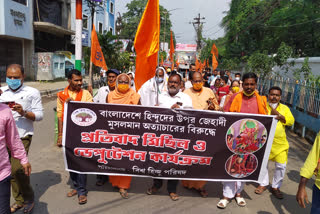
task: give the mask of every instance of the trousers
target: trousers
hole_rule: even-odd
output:
[[[223,182],[223,196],[229,198],[234,198],[236,194],[237,194],[241,193],[244,187],[244,182],[236,181],[237,182],[231,181],[232,182],[227,181],[229,182]]]
[[[11,177],[9,175],[8,177],[1,181],[0,182],[0,214],[9,214],[11,213],[10,208],[10,196],[11,192],[10,191],[10,181]]]
[[[280,188],[282,184],[286,169],[286,164],[282,164],[277,162],[275,162],[275,168],[272,181],[272,188]],[[268,163],[267,166],[266,173],[261,184],[259,185],[264,186],[268,186],[269,184],[269,178],[268,167]]]
[[[70,176],[71,179],[74,187],[77,191],[78,196],[83,195],[87,195],[86,183],[87,181],[87,175],[83,174],[73,173],[75,172],[69,172]]]
[[[167,183],[167,190],[169,194],[172,193],[176,193],[177,186],[179,181],[177,180],[168,180]],[[163,184],[163,180],[161,179],[154,179],[153,182],[153,186],[157,188],[158,189],[160,189],[161,188]]]
[[[30,202],[34,201],[34,192],[30,183],[30,177],[26,175],[25,176],[24,170],[21,164],[20,165],[20,160],[10,157],[11,167],[11,175],[12,177],[11,181],[12,193],[13,197],[18,205],[21,205],[25,202]],[[27,153],[28,154],[32,139],[32,135],[28,135],[28,136],[21,138],[21,140]],[[10,155],[10,150],[9,153]]]

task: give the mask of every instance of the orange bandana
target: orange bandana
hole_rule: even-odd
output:
[[[68,92],[69,88],[69,86],[68,86],[63,90],[65,91],[58,92],[57,95],[60,100],[62,103],[62,122],[64,118],[64,104],[66,100],[66,99],[70,98],[70,96]],[[77,95],[75,101],[81,101],[83,93],[83,92],[82,88]]]
[[[256,90],[254,93],[257,99],[258,109],[259,114],[263,114],[266,115],[268,114],[267,107],[267,101],[265,96],[260,96]],[[243,92],[241,92],[237,94],[231,104],[229,111],[232,112],[240,112],[241,110],[242,101],[244,94],[243,96]]]

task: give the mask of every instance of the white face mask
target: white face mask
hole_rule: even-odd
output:
[[[276,109],[278,105],[278,103],[269,103],[269,105],[272,109]]]
[[[240,81],[240,77],[236,77],[235,80]]]

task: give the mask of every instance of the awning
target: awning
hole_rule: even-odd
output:
[[[75,35],[75,31],[69,30],[57,25],[51,23],[45,22],[34,22],[34,30],[45,32],[59,36],[70,35]]]

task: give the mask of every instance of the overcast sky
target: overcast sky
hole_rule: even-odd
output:
[[[189,24],[200,12],[201,17],[205,17],[205,20],[203,35],[206,38],[216,39],[224,35],[224,30],[220,28],[221,19],[225,16],[224,12],[229,10],[229,4],[232,0],[160,0],[160,5],[164,6],[167,10],[171,10],[171,19],[173,26],[173,31],[175,32],[177,43],[188,43],[195,44],[195,31],[193,25]],[[116,0],[115,4],[116,12],[122,13],[126,12],[126,4],[132,1],[130,0]]]

